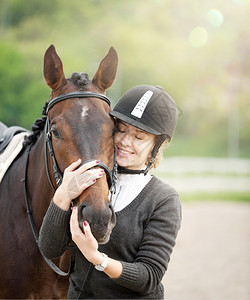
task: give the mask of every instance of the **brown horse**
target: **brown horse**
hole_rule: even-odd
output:
[[[95,236],[100,243],[106,243],[115,224],[115,216],[108,198],[110,176],[109,169],[113,169],[113,160],[114,154],[112,136],[113,122],[109,115],[110,109],[105,92],[112,84],[115,78],[118,60],[116,52],[113,47],[101,62],[93,80],[89,80],[87,73],[73,73],[71,79],[66,79],[64,74],[61,60],[57,54],[52,44],[45,53],[44,62],[44,77],[48,86],[52,89],[50,101],[45,109],[46,118],[37,120],[33,127],[34,131],[26,141],[26,146],[9,168],[2,181],[0,187],[0,298],[66,298],[68,286],[68,278],[60,276],[50,269],[40,253],[30,226],[28,215],[33,219],[38,232],[54,192],[53,186],[57,188],[57,182],[53,173],[53,164],[56,171],[56,177],[60,177],[66,167],[81,157],[82,162],[95,159],[100,161],[100,167],[104,168],[106,175],[85,191],[74,202],[80,207],[79,221],[82,222],[83,217],[88,220]],[[65,270],[69,259],[64,256],[54,261],[57,265]],[[29,204],[27,209],[25,202],[25,193]],[[54,156],[48,154],[52,151]],[[45,136],[48,143],[45,142]]]

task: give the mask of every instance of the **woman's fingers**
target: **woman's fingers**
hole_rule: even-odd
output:
[[[81,161],[80,157],[79,159],[71,164],[66,168],[65,169],[66,172],[70,172],[74,171],[79,174],[83,173],[92,168],[98,165],[99,161],[94,160],[84,164],[81,166],[80,167]],[[95,172],[104,172],[104,170],[100,168],[96,169],[92,169],[94,170],[98,170]],[[79,167],[78,169],[76,168]]]
[[[92,174],[91,173],[91,177],[90,175],[87,179],[82,180],[80,184],[80,190],[83,191],[87,188],[95,183],[97,179],[102,177],[103,173],[97,172]]]
[[[97,169],[92,169],[94,170],[89,170],[83,173],[79,174],[74,172],[70,174],[70,178],[67,181],[67,185],[65,182],[65,186],[67,189],[68,196],[72,199],[74,199],[80,195],[84,190],[90,186],[95,183],[98,178],[101,178],[104,173]]]
[[[89,170],[85,172],[80,174],[76,174],[75,177],[76,177],[78,182],[80,186],[83,184],[90,184],[91,182],[95,182],[96,180],[97,179],[102,177],[104,173],[100,170],[96,169],[92,170]]]
[[[60,190],[63,192],[61,198],[64,199],[67,203],[73,199],[77,198],[84,190],[95,183],[97,179],[101,178],[104,174],[104,170],[99,168],[97,169],[89,169],[96,165],[99,161],[92,161],[80,167],[81,162],[81,158],[68,166],[65,170],[63,177],[63,181]]]
[[[76,176],[83,181],[88,181],[92,179],[97,179],[101,177],[104,173],[104,171],[100,169],[91,169],[93,170],[88,170],[83,173],[77,174]]]
[[[70,172],[74,170],[80,165],[81,161],[80,157],[79,159],[71,164],[66,168],[65,169],[66,172]]]
[[[84,164],[78,168],[78,172],[81,173],[85,172],[85,171],[98,165],[99,161],[93,160],[95,161],[91,161],[89,162]]]
[[[82,192],[86,189],[92,185],[96,182],[96,179],[92,179],[94,180],[89,180],[88,182],[84,182],[80,187],[80,189]]]

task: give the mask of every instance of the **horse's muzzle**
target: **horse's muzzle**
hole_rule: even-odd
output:
[[[86,202],[84,202],[79,206],[78,213],[79,225],[84,233],[83,226],[83,222],[86,221],[89,223],[92,233],[96,239],[99,244],[105,244],[109,241],[112,230],[114,227],[116,222],[116,218],[115,213],[112,206],[110,202],[106,202],[104,207],[96,207]]]

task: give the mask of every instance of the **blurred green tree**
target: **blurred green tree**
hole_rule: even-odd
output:
[[[250,123],[249,86],[250,67],[248,57],[250,51],[248,21],[250,10],[249,0],[237,0],[232,1],[220,0],[209,2],[200,1],[128,0],[87,0],[83,1],[69,0],[0,0],[0,72],[2,81],[0,85],[0,119],[10,125],[14,123],[28,127],[40,114],[42,106],[50,91],[43,81],[42,74],[43,56],[50,43],[54,44],[63,61],[65,74],[69,77],[73,71],[88,72],[91,79],[100,61],[111,45],[115,47],[119,56],[119,64],[116,82],[108,92],[114,105],[124,91],[134,85],[144,83],[159,84],[170,93],[184,113],[180,118],[173,146],[167,151],[168,155],[177,155],[231,156],[250,157],[250,142],[248,130]],[[204,35],[202,45],[192,35],[198,27]]]

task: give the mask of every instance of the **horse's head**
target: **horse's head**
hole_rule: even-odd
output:
[[[71,79],[66,79],[64,74],[62,61],[57,54],[52,44],[45,53],[44,62],[44,77],[48,86],[52,89],[48,113],[48,129],[51,133],[51,147],[53,148],[55,160],[61,173],[62,173],[67,166],[81,157],[83,163],[89,160],[98,160],[104,164],[104,169],[108,169],[112,170],[114,161],[114,152],[112,132],[114,124],[109,114],[110,108],[104,95],[106,90],[111,86],[115,78],[116,74],[118,59],[117,54],[114,48],[110,49],[108,54],[103,58],[93,79],[89,80],[87,73],[73,73]],[[105,176],[97,180],[97,182],[82,193],[78,198],[74,200],[74,204],[79,206],[79,222],[81,227],[84,220],[89,222],[93,234],[99,243],[106,243],[109,239],[111,231],[115,224],[115,215],[108,197],[109,190],[108,181],[108,172],[105,172]],[[53,177],[54,185],[55,181]]]

